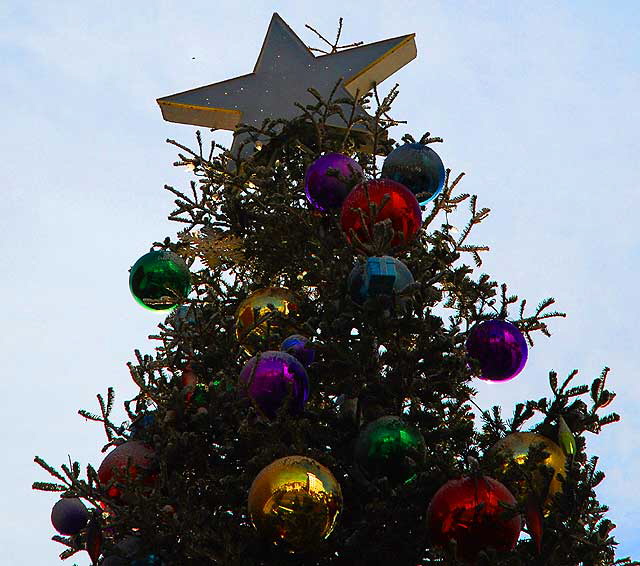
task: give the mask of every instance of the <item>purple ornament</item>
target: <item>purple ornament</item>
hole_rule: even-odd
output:
[[[287,405],[292,414],[301,412],[308,398],[309,388],[308,377],[306,371],[300,362],[291,355],[284,352],[274,351],[267,351],[257,356],[255,356],[249,360],[240,373],[239,380],[240,384],[245,387],[248,395],[257,405],[267,417],[274,418],[282,405]]]
[[[312,347],[309,339],[301,335],[295,334],[286,338],[282,343],[280,349],[285,352],[290,354],[296,358],[306,369],[313,363],[315,356],[315,351]]]
[[[62,498],[53,506],[51,514],[51,522],[55,529],[62,535],[74,535],[80,532],[86,526],[89,519],[89,514],[87,509],[79,498],[74,497],[72,498]]]
[[[504,320],[494,319],[479,323],[472,328],[466,343],[468,355],[479,362],[481,370],[480,379],[492,381],[507,381],[517,376],[524,367],[527,360],[528,350],[525,338],[516,326]]]
[[[361,167],[356,161],[345,155],[337,153],[329,153],[318,158],[308,167],[305,177],[305,192],[310,203],[317,209],[324,211],[341,207],[346,197],[354,186],[363,179],[363,171]],[[339,175],[331,174],[332,170]]]

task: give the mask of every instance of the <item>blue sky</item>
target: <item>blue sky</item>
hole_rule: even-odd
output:
[[[478,383],[480,405],[514,402],[547,394],[546,375],[551,368],[563,375],[577,367],[585,379],[593,379],[604,365],[612,366],[610,385],[619,395],[613,407],[624,419],[587,443],[591,452],[599,455],[608,478],[598,491],[619,527],[620,553],[640,555],[640,539],[635,532],[640,516],[640,495],[634,482],[640,458],[633,434],[640,429],[637,332],[640,249],[637,232],[639,160],[640,4],[636,2],[416,2],[325,2],[320,9],[311,2],[234,2],[217,6],[211,2],[3,2],[0,6],[0,60],[2,124],[0,180],[3,235],[0,239],[5,328],[1,336],[0,433],[6,456],[0,474],[5,493],[0,511],[2,562],[11,566],[57,564],[58,545],[50,541],[49,510],[56,497],[30,492],[31,481],[48,479],[31,462],[35,453],[58,465],[68,458],[99,464],[103,436],[99,427],[82,421],[75,410],[95,407],[95,394],[114,384],[121,402],[135,393],[125,365],[135,347],[148,351],[158,316],[138,308],[129,295],[126,270],[155,241],[178,230],[165,219],[172,208],[171,196],[160,189],[166,183],[185,187],[189,176],[171,166],[176,154],[163,140],[170,136],[190,145],[194,128],[163,123],[155,98],[251,71],[273,10],[279,12],[307,43],[315,41],[305,22],[333,36],[339,15],[345,18],[344,40],[370,42],[415,31],[419,58],[393,76],[401,88],[394,115],[409,122],[405,130],[418,137],[426,130],[446,138],[439,151],[448,167],[468,172],[463,188],[494,212],[475,237],[493,248],[482,268],[534,303],[552,294],[569,318],[552,324],[553,338],[538,340],[524,371],[515,381],[495,386]]]

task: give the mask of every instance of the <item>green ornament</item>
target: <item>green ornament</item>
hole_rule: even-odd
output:
[[[129,285],[132,294],[138,303],[144,307],[152,310],[163,311],[171,310],[184,300],[191,288],[191,277],[188,267],[179,255],[169,251],[152,251],[142,256],[133,266],[130,270]]]
[[[365,476],[371,480],[386,477],[392,484],[408,483],[414,479],[419,468],[424,462],[426,454],[426,448],[423,436],[418,429],[397,416],[384,416],[368,424],[361,432],[356,442],[355,453],[356,464]]]
[[[566,456],[573,456],[576,452],[576,443],[575,438],[572,432],[566,422],[561,415],[559,419],[558,442]]]

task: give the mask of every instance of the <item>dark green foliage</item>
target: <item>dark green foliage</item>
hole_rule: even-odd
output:
[[[271,138],[252,159],[232,162],[215,143],[207,151],[198,132],[196,152],[180,145],[178,166],[191,165],[196,175],[189,194],[167,187],[175,196],[176,209],[169,217],[185,225],[177,240],[156,241],[155,248],[178,252],[192,268],[194,292],[190,301],[195,320],[176,329],[169,317],[152,339],[158,341],[156,356],[137,355],[129,370],[141,394],[124,404],[131,421],[152,409],[156,419],[138,435],[156,449],[159,478],[153,489],[131,480],[118,501],[106,498],[91,466],[82,480],[79,464],[63,465],[61,474],[37,458],[36,462],[63,484],[33,484],[36,489],[66,491],[95,504],[105,500],[112,514],[103,516],[105,554],[119,554],[116,544],[135,529],[139,541],[138,558],[154,552],[170,565],[377,565],[458,564],[446,551],[430,549],[424,516],[431,497],[448,479],[469,473],[471,465],[491,475],[483,455],[502,435],[515,430],[531,430],[555,439],[561,415],[578,438],[565,485],[544,525],[541,556],[526,536],[510,555],[482,555],[478,563],[506,566],[632,564],[629,560],[615,561],[611,522],[605,518],[606,508],[596,501],[594,489],[604,476],[585,452],[585,431],[596,433],[619,416],[598,414],[615,396],[604,388],[608,369],[589,386],[572,386],[575,371],[559,387],[556,373],[549,374],[553,397],[517,404],[512,419],[504,420],[498,408],[482,412],[482,427],[475,426],[471,373],[463,344],[472,324],[493,317],[507,317],[523,331],[531,344],[536,331],[548,335],[547,319],[563,315],[548,310],[554,299],[543,300],[532,314],[526,314],[526,303],[483,273],[474,277],[474,269],[463,262],[464,253],[478,267],[486,247],[469,242],[473,227],[485,219],[490,211],[478,207],[476,196],[454,193],[463,176],[447,177],[443,194],[427,207],[425,224],[416,241],[403,250],[386,250],[406,263],[417,281],[404,292],[405,304],[390,296],[377,296],[358,306],[349,297],[345,283],[356,259],[340,230],[337,215],[312,213],[305,201],[303,182],[306,167],[324,150],[353,153],[369,175],[376,175],[376,163],[364,146],[385,154],[393,145],[386,135],[395,89],[375,110],[369,138],[353,131],[353,117],[344,116],[346,130],[325,128],[326,116],[341,110],[334,102],[318,99],[317,106],[302,108],[303,118],[294,122],[268,121],[255,133]],[[312,393],[304,414],[294,418],[283,412],[274,421],[264,421],[237,391],[237,376],[248,358],[234,338],[234,311],[248,293],[268,285],[286,286],[300,296],[298,332],[314,339],[318,356],[309,370]],[[275,459],[295,454],[310,456],[330,468],[342,486],[345,506],[337,528],[324,546],[303,556],[287,555],[258,537],[247,518],[247,492],[256,474]],[[361,427],[383,415],[402,415],[421,430],[427,446],[426,464],[413,482],[393,487],[383,478],[370,484],[354,470],[353,447]],[[131,431],[108,420],[115,397],[110,388],[106,400],[99,395],[100,416],[80,410],[82,417],[104,423],[109,448],[129,438]],[[203,387],[200,402],[188,404],[180,375],[188,361]],[[460,205],[468,206],[469,217],[455,238],[449,221]],[[85,548],[85,534],[71,539],[54,538],[73,549]]]

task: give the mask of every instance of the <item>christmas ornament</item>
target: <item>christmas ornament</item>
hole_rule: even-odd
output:
[[[89,519],[89,513],[87,509],[80,499],[76,497],[65,498],[63,497],[53,506],[51,514],[51,522],[55,529],[62,535],[74,535],[78,533],[86,526]]]
[[[370,480],[385,477],[393,484],[408,483],[414,479],[418,470],[424,462],[426,454],[426,449],[423,436],[418,429],[396,416],[384,416],[368,424],[360,433],[356,442],[355,453],[355,459],[358,467]]]
[[[381,176],[403,184],[415,195],[419,203],[423,205],[434,199],[443,189],[445,177],[445,168],[438,154],[425,144],[415,143],[408,143],[394,149],[386,158],[383,164]]]
[[[290,321],[295,315],[298,309],[297,300],[291,291],[285,288],[277,287],[269,287],[253,292],[240,304],[235,313],[236,327],[236,337],[248,353],[254,353],[255,348],[252,342],[262,342],[264,347],[274,346],[282,340],[282,334],[289,334],[293,328],[291,324],[284,324],[280,317],[272,313],[278,313]]]
[[[143,442],[138,440],[129,440],[115,447],[103,460],[98,470],[98,477],[102,486],[106,487],[113,481],[125,481],[128,475],[134,481],[140,473],[147,485],[152,485],[155,481],[155,475],[148,472],[153,468],[154,453],[153,449]],[[122,493],[120,488],[110,485],[106,494],[113,498],[119,497]]]
[[[436,493],[430,503],[427,512],[427,525],[432,545],[447,548],[451,542],[455,540],[458,557],[466,561],[475,561],[479,552],[491,548],[500,551],[508,551],[513,549],[519,537],[521,529],[521,520],[518,514],[506,519],[508,511],[503,505],[516,508],[516,500],[509,490],[498,481],[486,476],[480,477],[467,477],[448,481]]]
[[[415,35],[411,34],[316,57],[282,19],[274,13],[253,73],[158,99],[164,120],[219,129],[235,130],[240,123],[260,128],[265,119],[293,119],[301,114],[296,104],[316,104],[317,100],[309,91],[310,86],[326,99],[341,79],[333,99],[361,97],[378,84],[416,57]],[[248,133],[237,133],[231,148],[232,155],[246,157],[256,150]],[[345,128],[344,120],[337,114],[328,118],[328,125]],[[356,106],[356,118],[369,116],[361,107]],[[351,107],[346,104],[339,104],[346,117],[351,113]],[[364,127],[358,124],[354,129],[364,131]]]
[[[97,564],[98,559],[101,553],[103,537],[101,526],[98,520],[94,517],[90,521],[87,528],[86,539],[86,550],[93,564]]]
[[[175,330],[179,331],[188,326],[192,326],[196,324],[195,310],[192,305],[180,305],[174,310],[170,314],[168,321]]]
[[[524,336],[516,326],[504,320],[492,319],[476,324],[470,331],[466,344],[468,355],[479,362],[481,371],[480,379],[491,381],[507,381],[517,376],[524,367],[527,360],[528,350]]]
[[[140,257],[130,270],[129,284],[131,292],[138,303],[149,309],[163,311],[172,309],[187,296],[191,288],[191,276],[187,266],[180,256],[170,251],[152,251]]]
[[[287,353],[274,351],[267,351],[250,359],[241,371],[239,379],[240,384],[247,394],[267,417],[274,418],[281,407],[285,404],[293,414],[301,412],[308,398],[309,388],[308,376],[302,364],[295,358]]]
[[[204,407],[208,405],[209,399],[209,389],[208,385],[202,383],[198,383],[192,386],[189,386],[189,390],[185,393],[185,400],[188,405],[192,405],[198,408]]]
[[[352,270],[348,279],[348,286],[350,295],[353,300],[361,305],[367,298],[383,294],[390,295],[394,293],[399,294],[415,281],[413,276],[404,263],[397,259],[389,256],[369,257],[365,264],[357,263]]]
[[[190,363],[188,363],[185,367],[182,372],[181,378],[181,382],[183,387],[194,386],[198,383],[198,379],[196,373],[194,372]]]
[[[516,432],[508,435],[500,440],[490,449],[489,454],[495,456],[502,461],[502,466],[495,472],[501,475],[519,501],[525,502],[527,497],[531,494],[547,511],[555,494],[562,490],[562,484],[557,475],[565,475],[566,458],[561,448],[551,440],[539,434],[524,432]],[[549,455],[539,463],[553,470],[553,478],[549,481],[544,473],[538,470],[534,471],[529,481],[523,476],[521,468],[525,463],[533,447],[537,447]],[[509,482],[509,478],[519,478]]]
[[[155,411],[148,411],[140,416],[131,424],[130,428],[131,434],[131,438],[134,439],[139,436],[143,435],[145,431],[149,429],[154,424],[156,416]]]
[[[345,155],[337,153],[329,153],[318,158],[308,167],[305,177],[305,192],[308,200],[315,208],[324,211],[331,209],[340,208],[346,197],[356,183],[361,181],[363,177],[363,171],[361,167],[356,161]]]
[[[313,362],[315,357],[315,349],[313,348],[309,339],[299,334],[294,334],[286,338],[282,343],[279,349],[293,356],[307,369]]]
[[[248,499],[248,510],[253,525],[261,535],[275,544],[283,546],[294,553],[311,549],[331,534],[342,508],[342,495],[340,485],[329,469],[312,459],[302,456],[289,456],[275,461],[263,469],[255,478],[250,489]]]
[[[347,197],[342,206],[340,222],[347,239],[355,248],[360,250],[362,246],[358,242],[369,244],[372,240],[374,224],[389,220],[394,231],[390,246],[395,247],[408,244],[415,236],[422,223],[420,207],[414,195],[405,187],[397,182],[385,179],[364,182],[357,185]],[[375,205],[378,209],[376,214],[372,217],[370,210],[370,203]],[[385,195],[388,195],[388,201],[380,208]]]
[[[559,426],[558,435],[559,443],[563,450],[566,456],[573,456],[576,452],[577,449],[575,437],[564,419],[561,415],[559,418]]]

